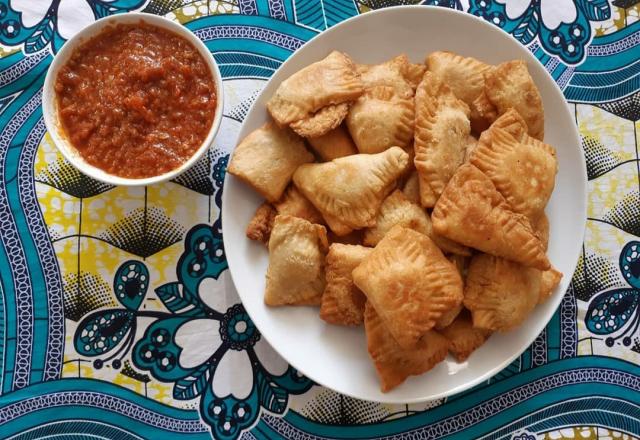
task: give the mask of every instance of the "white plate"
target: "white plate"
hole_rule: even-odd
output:
[[[322,58],[334,49],[346,52],[358,63],[379,63],[404,52],[415,62],[421,62],[431,51],[448,50],[495,64],[512,59],[525,59],[542,96],[545,109],[545,141],[557,147],[559,166],[555,190],[547,208],[551,228],[548,254],[552,264],[564,274],[561,284],[550,299],[536,309],[522,326],[508,333],[494,335],[464,363],[458,364],[450,357],[428,373],[408,379],[405,383],[388,393],[381,393],[374,368],[368,356],[363,329],[327,325],[319,318],[317,307],[291,307],[269,308],[262,303],[269,252],[261,245],[244,237],[245,228],[262,200],[256,193],[237,179],[227,173],[223,194],[222,223],[226,255],[232,277],[243,304],[264,337],[288,362],[315,382],[355,398],[392,403],[411,403],[444,397],[467,389],[489,378],[505,367],[527,348],[550,320],[570,282],[581,249],[586,218],[586,168],[574,119],[559,89],[540,63],[517,41],[499,29],[468,14],[442,8],[406,6],[379,10],[352,18],[317,36],[293,54],[272,77],[246,117],[239,135],[240,140],[267,120],[266,103],[281,82],[298,70]]]

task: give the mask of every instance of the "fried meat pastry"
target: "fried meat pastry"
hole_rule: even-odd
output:
[[[478,348],[487,340],[492,331],[473,327],[471,316],[468,310],[464,309],[449,326],[441,330],[441,334],[450,341],[449,351],[455,358],[459,362],[463,362]]]
[[[548,298],[552,295],[553,291],[560,282],[563,276],[564,275],[553,267],[548,270],[542,272],[541,278],[541,282],[538,300],[538,304],[545,302]]]
[[[392,87],[395,95],[402,98],[407,98],[412,97],[418,84],[423,76],[426,69],[424,65],[411,63],[405,54],[402,54],[384,63],[373,65],[357,65],[356,70],[360,74],[365,89],[370,89],[380,86]]]
[[[396,225],[400,225],[407,228],[412,229],[425,235],[431,238],[438,247],[445,252],[466,255],[471,255],[468,248],[438,235],[433,232],[432,227],[431,220],[423,208],[407,199],[401,190],[396,190],[385,199],[381,206],[374,226],[365,230],[363,244],[367,246],[376,246],[381,239]]]
[[[555,183],[555,178],[558,169],[554,151],[551,146],[543,147],[540,142],[526,144],[520,142],[506,131],[499,128],[491,128],[491,143],[481,143],[475,150],[469,161],[489,177],[499,192],[503,195],[514,211],[525,215],[530,218],[537,218],[542,214],[554,189]]]
[[[274,219],[277,214],[273,206],[267,202],[263,202],[257,209],[246,230],[246,235],[250,240],[259,241],[266,245],[268,244]]]
[[[365,295],[399,345],[406,350],[416,346],[423,335],[434,327],[437,320],[448,310],[459,305],[462,300],[463,285],[462,280],[455,266],[445,257],[437,246],[426,236],[410,229],[395,225],[353,272],[354,283]]]
[[[496,107],[498,114],[502,114],[512,107],[523,117],[528,127],[528,134],[537,139],[542,140],[544,136],[544,111],[541,96],[527,68],[526,62],[522,60],[513,60],[501,64],[485,74],[485,93],[489,101]]]
[[[535,234],[541,242],[546,253],[548,247],[549,237],[549,231],[550,227],[548,218],[544,212],[532,222],[532,226]]]
[[[379,153],[393,146],[407,147],[413,138],[414,130],[414,105],[412,97],[400,97],[396,95],[393,88],[389,86],[378,86],[368,90],[353,104],[346,118],[346,124],[357,148],[360,153]]]
[[[320,136],[306,139],[313,149],[323,161],[330,161],[337,158],[352,155],[358,152],[348,132],[345,127],[342,125]]]
[[[483,91],[474,101],[472,105],[473,110],[472,121],[472,128],[476,134],[480,134],[487,129],[490,124],[497,119],[499,115],[496,108],[489,99],[485,91]]]
[[[472,258],[467,276],[464,294],[464,306],[471,311],[473,319],[473,326],[477,328],[503,332],[515,328],[523,322],[538,302],[541,283],[541,270],[526,267],[512,261],[486,254],[478,254]]]
[[[251,133],[239,143],[233,154],[228,168],[228,172],[246,182],[269,201],[274,202],[280,198],[297,168],[302,164],[315,161],[313,155],[306,149],[302,140],[288,129],[281,129],[272,123],[268,123]]]
[[[444,313],[441,316],[436,322],[434,327],[437,331],[445,328],[451,324],[456,318],[462,310],[463,308],[462,302],[457,306],[448,310]]]
[[[355,100],[364,92],[363,85],[352,61],[347,55],[333,50],[327,57],[300,70],[282,82],[267,105],[269,112],[278,125],[283,126],[311,117],[322,108]]]
[[[420,198],[419,179],[417,171],[413,170],[408,177],[405,182],[402,190],[407,199],[412,202],[416,204],[420,205]]]
[[[311,223],[303,219],[287,215],[279,215],[275,218],[269,242],[269,264],[266,277],[266,285],[264,301],[268,306],[293,305],[319,305],[325,286],[325,277],[324,273],[325,257],[328,247],[326,231],[323,226]]]
[[[289,215],[307,220],[312,223],[321,224],[323,223],[323,217],[308,199],[292,184],[287,189],[281,198],[281,199],[274,203],[273,204],[278,214],[283,215]]]
[[[321,136],[336,128],[340,125],[347,115],[349,110],[349,103],[342,103],[324,107],[319,110],[310,117],[293,122],[290,126],[297,134],[303,137],[308,138]]]
[[[476,148],[478,145],[478,139],[471,135],[468,137],[464,158],[464,163],[468,163],[473,152]]]
[[[404,172],[408,165],[408,154],[399,147],[393,147],[383,152],[374,155],[360,154],[339,158],[329,162],[314,164],[305,164],[299,167],[293,178],[295,184],[323,215],[330,228],[339,235],[346,235],[349,231],[338,231],[333,227],[337,223],[347,228],[356,229],[373,226],[379,209],[385,197],[393,188],[394,183]]]
[[[475,132],[479,133],[486,129],[491,120],[484,117],[484,110],[481,105],[479,110],[475,104],[477,98],[484,93],[485,82],[484,75],[492,69],[492,66],[484,63],[472,57],[466,57],[450,52],[442,51],[438,51],[431,54],[427,57],[426,62],[429,71],[433,72],[442,82],[446,83],[457,98],[465,102],[470,108],[470,119],[472,128]]]
[[[469,108],[464,102],[455,97],[447,85],[431,72],[427,72],[417,89],[415,99],[415,165],[418,172],[422,206],[429,208],[433,206],[458,167],[463,163],[470,131],[469,116]]]
[[[529,220],[526,216],[514,212],[504,198],[497,190],[489,178],[473,165],[467,164],[460,167],[447,186],[435,207],[432,214],[434,232],[457,242],[493,255],[499,256],[542,270],[548,269],[550,264],[545,254],[543,245],[536,236]]]
[[[381,383],[381,391],[387,392],[404,382],[410,375],[419,375],[430,370],[445,358],[450,344],[447,339],[435,331],[428,331],[420,338],[415,347],[409,350],[402,348],[396,341],[370,303],[368,301],[365,307],[364,320],[368,351],[373,361]]]
[[[325,321],[332,324],[353,326],[362,324],[366,298],[353,282],[352,272],[373,249],[358,245],[350,245],[335,243],[330,246],[326,259],[326,284],[320,309],[320,317]]]

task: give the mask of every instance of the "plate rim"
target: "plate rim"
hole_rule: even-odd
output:
[[[519,45],[523,50],[523,56],[527,62],[541,65],[543,73],[557,94],[562,97],[563,109],[570,117],[572,112],[562,90],[541,62],[520,42],[511,34],[472,14],[454,9],[430,5],[399,5],[375,10],[353,16],[317,34],[291,53],[268,79],[247,112],[238,132],[238,137],[233,148],[229,153],[231,158],[245,128],[248,117],[258,106],[278,71],[291,62],[292,58],[317,39],[326,37],[326,34],[356,21],[365,20],[372,16],[388,14],[398,10],[418,10],[422,13],[437,13],[463,19],[474,20],[490,32],[501,33]],[[552,299],[553,311],[542,325],[538,324],[522,350],[514,352],[508,358],[472,380],[444,391],[423,397],[416,397],[407,399],[385,398],[389,393],[381,393],[381,399],[373,399],[356,395],[350,392],[337,390],[325,381],[313,377],[283,355],[260,328],[246,307],[245,309],[262,335],[277,354],[289,364],[316,384],[352,398],[385,404],[415,404],[445,398],[466,391],[491,378],[501,371],[527,350],[552,319],[568,290],[569,285],[563,294]],[[588,178],[586,160],[583,153],[578,167],[582,178],[580,187],[584,187],[584,195],[580,201],[582,209],[579,217],[580,239],[577,244],[577,249],[572,253],[576,255],[574,263],[570,263],[572,277],[576,270],[586,231],[588,202]],[[223,246],[227,255],[227,244],[224,238],[224,231],[231,220],[224,215],[225,205],[232,203],[225,188],[231,178],[229,173],[225,173],[221,207]],[[580,136],[577,124],[573,123],[566,131],[570,131],[573,143],[580,148]],[[227,258],[229,275],[240,300],[244,307],[243,298],[236,286],[235,277]]]

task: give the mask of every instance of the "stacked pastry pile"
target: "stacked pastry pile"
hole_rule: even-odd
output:
[[[246,235],[268,245],[270,257],[264,300],[269,305],[320,305],[320,317],[333,325],[364,325],[369,350],[385,392],[403,382],[410,375],[423,374],[451,352],[458,361],[463,361],[495,331],[507,331],[521,324],[534,307],[550,295],[562,276],[547,260],[548,223],[544,210],[554,188],[557,163],[554,148],[543,142],[544,115],[540,95],[523,61],[511,61],[495,66],[447,52],[429,54],[425,64],[412,64],[404,54],[380,65],[357,65],[346,55],[336,52],[303,69],[282,82],[267,105],[274,122],[268,123],[240,141],[227,171],[248,183],[268,200],[256,211]]]

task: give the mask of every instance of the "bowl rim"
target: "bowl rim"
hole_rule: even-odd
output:
[[[270,340],[268,335],[261,331],[261,335],[285,361],[317,384],[345,395],[358,399],[362,399],[385,404],[415,404],[447,397],[463,392],[489,379],[509,365],[526,350],[546,327],[554,315],[550,314],[548,320],[537,325],[536,331],[532,333],[522,351],[515,351],[505,360],[474,379],[443,392],[423,397],[417,397],[405,399],[398,399],[382,392],[380,399],[367,399],[347,391],[337,390],[324,380],[314,377],[286,358]],[[490,32],[500,32],[523,48],[522,57],[529,63],[540,63],[533,53],[529,51],[511,34],[485,21],[481,18],[463,11],[429,5],[400,5],[371,11],[351,17],[314,36],[291,54],[265,83],[257,97],[246,114],[250,115],[260,104],[262,95],[266,93],[269,84],[273,79],[277,72],[299,52],[312,42],[335,29],[345,26],[354,21],[365,20],[369,17],[380,14],[384,14],[401,9],[411,9],[422,12],[431,11],[463,19],[474,20]],[[581,248],[585,236],[588,195],[586,162],[582,160],[578,166],[584,182],[584,197],[579,201],[582,209],[579,227],[581,240],[577,243],[576,256]],[[541,70],[555,92],[561,96],[565,112],[572,113],[562,91],[543,65]],[[221,212],[223,237],[225,228],[234,220],[224,215],[224,205],[232,202],[229,198],[229,191],[223,191]],[[580,145],[578,126],[574,124],[570,127],[566,127],[576,146]],[[551,297],[547,302],[551,303],[556,312],[566,292]],[[236,269],[235,274],[229,263],[229,274],[235,288],[237,278],[241,276],[241,272]],[[577,257],[575,262],[570,263],[571,275],[575,272],[578,262]],[[233,178],[226,172],[223,188]],[[231,244],[223,240],[223,245],[226,253]],[[239,130],[241,134],[245,125],[244,120]],[[238,295],[242,302],[243,298],[238,290]],[[247,312],[251,317],[251,312],[247,308]],[[258,323],[254,321],[256,325],[260,331]]]
[[[218,66],[212,54],[202,40],[186,27],[165,17],[143,12],[131,12],[131,13],[111,15],[97,20],[81,30],[63,45],[56,55],[48,68],[43,87],[42,108],[45,125],[57,149],[63,156],[69,162],[82,173],[94,179],[107,184],[133,187],[149,185],[167,181],[176,177],[194,165],[205,153],[213,143],[214,139],[218,132],[223,118],[224,98],[224,91],[222,77]],[[176,168],[159,175],[141,178],[129,178],[111,174],[86,162],[67,138],[61,125],[58,116],[57,98],[54,88],[55,80],[60,69],[67,61],[69,57],[77,47],[98,34],[107,26],[123,23],[135,23],[140,21],[168,30],[184,38],[195,47],[206,63],[212,75],[216,90],[216,105],[214,117],[210,128],[204,140],[192,156]]]

